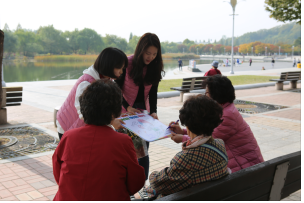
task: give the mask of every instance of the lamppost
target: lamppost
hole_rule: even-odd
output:
[[[231,53],[231,67],[230,74],[234,74],[233,67],[233,60],[234,62],[233,57],[233,50],[234,34],[234,20],[235,12],[235,8],[237,4],[237,0],[230,0],[230,5],[232,6],[233,12],[232,17],[233,15],[233,21],[232,34],[232,38]]]
[[[279,57],[280,55],[280,45],[279,47]]]
[[[292,55],[291,60],[293,58],[294,48],[294,46],[292,46]]]
[[[267,58],[267,47],[265,47],[265,55]]]
[[[252,55],[253,57],[253,47],[251,47]]]

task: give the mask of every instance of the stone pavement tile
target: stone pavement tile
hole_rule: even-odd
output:
[[[6,189],[0,182],[0,191]]]
[[[16,195],[17,198],[21,201],[26,201],[33,200],[27,193],[23,193],[23,194]]]
[[[287,110],[276,112],[271,113],[267,114],[265,114],[263,115],[272,116],[285,118],[297,120],[301,120],[301,109],[287,109],[289,110],[285,109]]]
[[[37,177],[39,178],[29,179],[31,180],[26,180],[26,182],[30,184],[35,183],[42,181],[44,181],[48,179],[44,177]]]
[[[19,186],[27,184],[24,180],[20,178],[21,179],[11,180],[18,186]]]
[[[53,200],[55,196],[55,194],[51,195],[47,196],[47,197],[49,200]]]
[[[31,106],[21,103],[21,105],[19,106],[12,106],[8,108],[7,113],[7,117],[8,123],[12,124],[21,123],[41,123],[52,122],[53,120],[53,113],[47,111]]]
[[[19,179],[20,177],[16,175],[12,174],[10,175],[4,175],[3,179],[1,175],[0,179],[3,183],[4,182],[12,180]]]
[[[32,185],[27,184],[26,185],[18,186],[13,188],[9,188],[8,190],[15,195],[16,195],[28,192],[35,190],[36,189],[31,186]]]
[[[23,172],[18,172],[17,174],[18,176],[23,178],[31,176],[25,171]]]
[[[246,89],[240,90],[235,90],[236,98],[242,97],[253,96],[269,94],[280,93],[284,92],[284,93],[289,91],[290,89],[290,85],[284,85],[283,87],[283,91],[281,90],[276,90],[275,86],[262,87],[258,88]],[[298,84],[297,88],[301,88],[301,86],[302,85]]]
[[[39,182],[41,183],[47,187],[51,186],[55,186],[56,184],[49,180],[47,180]]]
[[[2,189],[1,191],[0,189],[0,197],[3,198],[9,197],[14,195],[10,192],[10,191],[6,189]]]
[[[46,191],[48,192],[46,192],[41,193],[45,196],[55,195],[56,194],[58,190],[56,189],[57,190]]]
[[[39,192],[35,190],[36,191],[27,192],[28,195],[33,199],[35,199],[43,197],[43,195]]]
[[[297,123],[288,121],[284,121],[276,119],[270,118],[260,117],[256,119],[248,120],[247,124],[248,122],[249,126],[251,123],[256,124],[267,126],[275,127],[283,130],[286,129],[286,130],[301,131],[301,123]]]
[[[167,107],[178,106],[182,106],[183,104],[183,102],[180,102],[180,96],[176,96],[178,97],[162,98],[157,100],[157,106],[160,107]]]
[[[57,127],[54,126],[54,122],[50,122],[52,123],[48,123],[38,124],[41,126],[53,131],[57,133]]]
[[[41,189],[37,190],[41,193],[42,193],[54,190],[58,190],[58,185],[54,185],[56,186],[52,186]]]
[[[6,182],[1,182],[3,186],[7,188],[11,188],[17,186],[13,181],[8,181]]]
[[[47,201],[51,200],[46,197],[42,197],[34,200],[32,201]]]
[[[250,97],[246,98],[246,100],[256,102],[272,104],[288,106],[291,106],[296,105],[301,103],[301,94],[297,93],[293,93],[289,92],[284,94],[274,95],[258,97]]]
[[[50,88],[62,90],[70,92],[73,86],[74,85],[67,85],[63,86],[48,86],[48,88]]]
[[[45,188],[48,186],[46,186],[40,182],[33,182],[35,183],[30,183],[31,186],[38,190],[39,189]]]
[[[18,201],[20,200],[15,197],[17,196],[8,196],[10,197],[3,198],[1,199],[0,197],[0,201]]]

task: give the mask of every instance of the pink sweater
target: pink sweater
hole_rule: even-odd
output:
[[[225,145],[229,160],[228,163],[228,167],[234,172],[235,172],[259,163],[264,162],[264,160],[257,142],[249,126],[243,118],[236,108],[233,103],[225,103],[223,106],[223,121],[218,127],[214,129],[213,135],[212,135],[214,139],[222,139],[225,143]],[[191,138],[187,135],[183,135],[183,142]],[[186,134],[186,130],[184,130],[184,134]]]
[[[130,71],[132,70],[133,66],[133,61],[134,55],[132,55],[128,57],[128,66],[126,69],[126,74],[122,90],[123,96],[130,106],[133,106],[137,96],[139,88],[139,86],[136,86],[136,85],[133,80],[130,76]],[[150,112],[150,108],[148,96],[152,85],[148,85],[144,84],[144,99],[147,111]],[[147,67],[146,65],[143,69],[143,76],[144,78],[147,71]],[[122,108],[122,113],[124,113],[127,111],[126,110],[123,106]]]

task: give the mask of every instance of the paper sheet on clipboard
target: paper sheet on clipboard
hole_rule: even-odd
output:
[[[142,113],[138,114],[124,113],[119,119],[123,120],[126,124],[123,124],[123,126],[133,132],[140,137],[145,140],[149,142],[152,142],[169,135],[171,134],[171,130],[164,124],[159,121],[159,120],[155,119],[149,115]]]

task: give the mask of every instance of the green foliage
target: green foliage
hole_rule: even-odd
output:
[[[129,38],[129,42],[133,37],[133,35],[131,31]]]
[[[126,53],[130,54],[134,53],[138,42],[141,36],[137,36],[135,35],[131,37],[133,38],[129,40],[127,52]]]
[[[301,25],[301,0],[265,0],[266,6],[266,10],[270,12],[270,17],[282,22],[291,21],[295,21],[299,24]]]
[[[80,31],[76,39],[76,40],[79,45],[80,49],[84,51],[85,53],[90,52],[90,53],[101,52],[101,51],[104,47],[104,43],[100,35],[94,30],[86,28],[84,28],[84,29]]]
[[[13,32],[9,30],[9,28],[7,24],[5,24],[4,28],[3,32],[4,31],[4,46],[3,49],[5,50],[3,51],[8,53],[8,56],[12,53],[17,51],[18,39],[18,38]]]
[[[300,37],[296,39],[294,43],[294,46],[301,46],[301,37]]]
[[[235,46],[242,44],[258,41],[265,43],[278,44],[276,43],[282,42],[288,44],[293,44],[296,39],[301,36],[301,26],[295,23],[289,23],[282,25],[269,29],[264,29],[254,32],[245,33],[245,34],[239,37],[234,38]],[[231,38],[226,38],[226,36],[223,36],[221,40],[219,40],[219,44],[227,45],[231,45]]]
[[[127,42],[126,39],[119,37],[115,35],[105,34],[107,35],[103,38],[105,43],[106,47],[114,47],[119,49],[125,52],[126,50],[127,52],[128,44]]]

